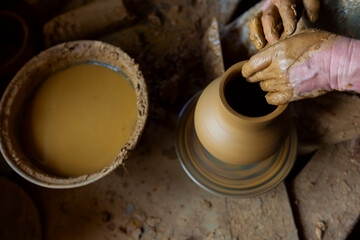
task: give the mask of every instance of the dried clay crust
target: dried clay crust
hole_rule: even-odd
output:
[[[21,70],[17,73],[8,86],[1,101],[0,108],[0,145],[2,153],[7,161],[14,170],[30,181],[42,186],[54,188],[68,188],[85,185],[96,180],[109,173],[114,169],[123,163],[124,159],[128,157],[129,152],[135,148],[144,127],[148,113],[148,96],[146,84],[137,64],[124,52],[120,49],[114,46],[98,41],[88,41],[76,41],[59,44],[40,53],[23,66]],[[23,108],[34,89],[51,74],[72,64],[87,62],[92,61],[106,64],[116,68],[127,75],[135,89],[137,97],[138,119],[136,127],[130,139],[124,146],[115,160],[110,165],[99,171],[89,175],[85,175],[74,177],[60,177],[49,174],[35,166],[24,151],[19,140],[19,125],[21,120]]]

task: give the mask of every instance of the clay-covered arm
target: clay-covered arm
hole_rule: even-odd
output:
[[[250,32],[250,38],[254,43],[255,47],[260,50],[268,43],[272,44],[278,41],[281,35],[284,38],[293,34],[296,28],[296,24],[302,13],[302,11],[298,11],[303,7],[310,21],[315,22],[318,17],[318,13],[320,6],[319,0],[267,0],[262,6],[262,11],[255,17],[251,19],[249,24]],[[280,33],[283,25],[283,33]]]
[[[335,40],[331,50],[322,52],[322,55],[319,55],[319,61],[321,57],[328,62],[328,68],[324,69],[325,72],[328,72],[330,86],[331,90],[347,91],[351,91],[360,92],[360,41],[356,39],[348,38],[342,36]],[[314,58],[315,63],[317,58]],[[311,60],[309,64],[312,64]]]
[[[252,57],[244,66],[242,70],[243,76],[250,82],[259,82],[262,89],[269,92],[266,96],[267,101],[271,104],[278,105],[305,98],[318,96],[333,90],[360,92],[360,41],[317,30],[307,30],[296,35],[290,37],[264,49]]]

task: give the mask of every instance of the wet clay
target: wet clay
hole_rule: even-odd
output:
[[[261,90],[260,86],[257,84],[248,83],[239,73],[238,75],[228,81],[225,86],[224,92],[226,101],[230,106],[231,108],[240,114],[250,117],[260,117],[266,115],[270,113],[276,109],[276,107],[267,103],[265,99],[265,92]]]
[[[80,64],[68,68],[52,75],[41,85],[34,95],[27,109],[23,130],[25,141],[25,145],[33,155],[35,159],[49,171],[62,176],[76,176],[93,173],[100,170],[115,160],[121,149],[130,138],[135,128],[137,120],[137,111],[135,90],[123,74],[105,66],[90,64]]]
[[[220,78],[215,80],[206,87],[199,99],[196,106],[194,116],[195,131],[201,143],[207,151],[220,160],[232,164],[250,164],[262,161],[269,157],[277,151],[283,142],[284,138],[288,133],[289,127],[289,119],[288,111],[286,111],[287,105],[277,106],[275,110],[265,116],[257,117],[250,117],[242,115],[232,109],[226,100],[226,83],[235,76],[240,74],[241,69],[245,62],[241,62],[229,68]],[[266,113],[264,109],[254,109],[258,116]],[[252,103],[247,106],[250,107]]]
[[[258,49],[262,49],[266,44],[266,40],[263,33],[263,28],[261,22],[262,12],[260,12],[257,16],[251,19],[249,23],[250,34],[250,38],[253,42],[256,48]]]
[[[329,84],[325,78],[321,78],[317,83],[317,85],[302,91],[302,86],[308,82],[313,82],[312,79],[317,76],[316,72],[321,73],[318,68],[314,69],[315,72],[310,71],[310,65],[302,65],[321,52],[330,50],[335,40],[339,38],[335,35],[327,32],[310,29],[290,37],[264,49],[257,54],[250,58],[249,62],[245,64],[242,70],[242,74],[250,82],[256,82],[261,81],[260,85],[263,90],[270,92],[265,96],[268,102],[275,105],[284,104],[290,101],[298,100],[307,97],[315,97],[325,93],[331,89]],[[298,80],[292,76],[292,69],[301,65],[304,69],[303,76],[308,76],[303,80]],[[329,59],[321,59],[320,63],[324,60],[328,63]]]

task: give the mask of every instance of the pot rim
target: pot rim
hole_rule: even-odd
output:
[[[6,161],[14,171],[29,181],[43,187],[62,189],[83,186],[95,181],[105,176],[121,165],[128,155],[135,147],[139,140],[144,129],[148,114],[148,95],[146,83],[140,70],[138,64],[123,51],[121,49],[110,44],[94,40],[82,40],[62,43],[47,49],[30,59],[16,74],[10,82],[3,95],[0,104],[0,150]],[[37,167],[26,153],[23,146],[19,144],[19,136],[15,134],[16,125],[10,126],[10,120],[18,118],[22,108],[12,110],[13,105],[19,104],[23,107],[26,102],[26,98],[15,100],[26,91],[26,84],[31,82],[31,74],[39,70],[44,78],[38,82],[40,83],[46,79],[47,75],[41,71],[45,67],[51,68],[50,74],[62,69],[60,64],[67,64],[68,67],[73,64],[91,62],[91,61],[103,63],[123,72],[129,79],[133,86],[136,93],[137,101],[138,117],[136,126],[129,140],[120,150],[116,158],[109,164],[100,170],[90,174],[86,174],[78,176],[60,176],[52,174]],[[84,53],[80,58],[79,53]],[[62,62],[57,66],[57,61]],[[33,88],[31,93],[37,88]]]
[[[234,116],[239,120],[242,121],[249,123],[250,122],[259,123],[266,122],[275,118],[284,112],[287,108],[288,104],[280,105],[278,105],[276,109],[273,111],[263,116],[259,117],[251,117],[243,115],[237,112],[231,108],[227,101],[225,97],[224,90],[226,84],[232,76],[239,73],[241,74],[241,72],[243,65],[248,61],[242,61],[233,65],[225,72],[221,78],[219,89],[219,93],[220,99],[225,108]]]

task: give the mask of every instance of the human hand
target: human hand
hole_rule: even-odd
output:
[[[323,94],[330,90],[339,88],[338,82],[340,72],[336,67],[331,65],[334,44],[337,40],[342,39],[341,43],[347,39],[337,35],[322,31],[311,29],[304,31],[266,47],[262,50],[250,58],[248,62],[243,66],[242,71],[243,76],[250,82],[259,82],[262,89],[268,92],[265,97],[269,104],[279,105],[309,97],[315,97]],[[349,58],[345,56],[343,57],[337,56],[339,60]]]
[[[284,31],[282,35],[282,38],[289,36],[296,30],[296,25],[299,18],[302,14],[298,14],[296,6],[302,4],[310,21],[315,22],[318,17],[318,13],[320,6],[319,0],[267,0],[262,7],[262,11],[255,17],[250,20],[249,29],[250,27],[250,38],[254,43],[255,47],[260,50],[265,46],[268,41],[271,45],[280,39],[280,32],[283,26]]]

